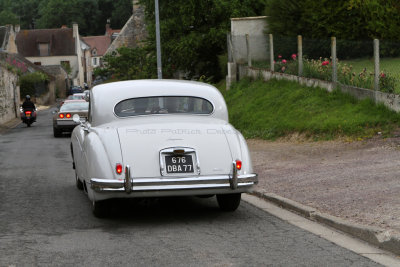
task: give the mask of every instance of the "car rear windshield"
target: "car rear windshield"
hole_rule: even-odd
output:
[[[149,97],[135,98],[124,100],[120,102],[115,106],[114,111],[117,116],[123,117],[152,114],[178,114],[176,113],[185,114],[211,114],[213,111],[213,106],[208,100],[201,98],[197,97],[183,96],[162,96],[158,97]]]
[[[61,106],[60,111],[60,112],[71,111],[88,111],[88,109],[89,103],[85,101],[81,101],[83,102],[73,102],[65,103]]]

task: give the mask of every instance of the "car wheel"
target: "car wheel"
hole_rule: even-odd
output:
[[[106,215],[106,206],[105,208],[106,201],[94,201],[93,199],[92,204],[92,211],[95,216],[95,217],[100,218],[104,218]]]
[[[75,171],[76,181],[76,185],[79,190],[83,190],[83,183],[79,178],[76,172]]]
[[[225,194],[217,195],[217,201],[219,206],[221,210],[226,211],[235,211],[238,207],[240,205],[241,197],[241,193],[237,193],[233,194]]]
[[[54,137],[61,137],[61,131],[54,127],[53,126],[53,131]]]

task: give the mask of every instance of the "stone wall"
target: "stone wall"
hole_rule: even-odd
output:
[[[0,63],[0,125],[15,118],[19,117],[19,106],[20,92],[18,84],[18,76],[13,72],[9,71],[5,65]]]
[[[267,29],[267,25],[266,16],[262,16],[258,17],[231,18],[231,40],[232,44],[231,51],[234,63],[240,63],[247,62],[248,58],[247,52],[250,52],[252,60],[267,60],[269,57],[269,53],[268,40],[265,32]],[[246,34],[248,36],[249,50],[247,47],[246,38]]]

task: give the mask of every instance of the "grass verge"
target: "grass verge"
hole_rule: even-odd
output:
[[[273,140],[277,138],[295,134],[300,134],[315,140],[328,140],[340,137],[345,137],[358,140],[371,137],[380,132],[387,137],[397,126],[400,121],[400,115],[388,109],[383,105],[376,105],[369,99],[359,101],[352,97],[337,90],[331,93],[319,88],[312,88],[303,86],[295,82],[273,80],[266,82],[259,80],[253,81],[249,79],[245,79],[235,84],[229,91],[220,89],[228,105],[230,123],[234,125],[247,138],[259,138]]]

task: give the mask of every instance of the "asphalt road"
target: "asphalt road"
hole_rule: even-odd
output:
[[[99,219],[92,216],[90,203],[84,193],[76,188],[69,149],[69,137],[53,138],[50,109],[39,112],[38,121],[29,128],[21,124],[0,136],[0,266],[266,266],[378,266],[374,262],[308,232],[287,223],[243,201],[237,212],[225,213],[219,210],[215,198],[206,199],[192,198],[177,198],[113,201],[110,205],[111,213],[107,219]]]

